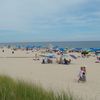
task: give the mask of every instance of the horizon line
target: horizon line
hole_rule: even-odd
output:
[[[100,40],[87,40],[83,41],[82,39],[82,41],[78,41],[74,40],[75,41],[22,41],[10,42],[0,42],[0,44],[4,44],[15,43],[29,43],[38,42],[42,43],[43,42],[100,42]]]

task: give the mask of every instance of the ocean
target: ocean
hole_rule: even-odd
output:
[[[0,47],[4,46],[8,46],[9,45],[14,47],[18,46],[16,47],[20,46],[21,47],[27,47],[25,46],[30,45],[42,47],[48,47],[50,43],[53,47],[58,46],[56,47],[69,48],[100,48],[100,41],[66,41],[64,42],[23,42],[9,43],[0,43]]]

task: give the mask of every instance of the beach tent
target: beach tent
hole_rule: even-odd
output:
[[[50,58],[55,58],[57,57],[53,54],[48,54],[47,57]]]
[[[50,53],[45,54],[41,55],[41,56],[51,58],[56,58],[56,54]]]

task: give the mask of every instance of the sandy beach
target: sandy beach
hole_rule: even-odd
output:
[[[48,89],[52,89],[55,91],[60,91],[64,90],[65,91],[69,91],[69,90],[76,96],[84,98],[82,99],[85,100],[100,100],[100,77],[99,79],[100,73],[100,63],[95,63],[96,59],[97,58],[92,56],[88,58],[81,58],[73,59],[72,57],[72,61],[71,64],[67,65],[59,64],[56,63],[52,64],[41,64],[41,60],[35,61],[33,60],[35,53],[30,51],[25,51],[19,50],[14,52],[14,54],[12,54],[11,50],[5,48],[5,50],[3,53],[1,49],[0,50],[0,74],[7,75],[8,75],[15,79],[19,79],[24,80],[30,82],[34,82],[40,84],[45,88]],[[87,72],[87,82],[83,83],[78,83],[77,81],[78,77],[77,76],[79,72],[81,66],[86,66]],[[80,55],[78,54],[74,53],[74,55]],[[39,52],[38,53],[39,55]]]

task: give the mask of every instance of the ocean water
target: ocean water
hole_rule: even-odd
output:
[[[57,46],[58,47],[71,48],[100,48],[100,41],[67,41],[65,42],[27,42],[21,43],[23,42],[13,43],[0,43],[0,47],[4,46],[8,46],[8,45],[16,47],[16,46],[25,47],[28,45],[30,45],[42,47],[48,47],[50,43],[53,47]]]

